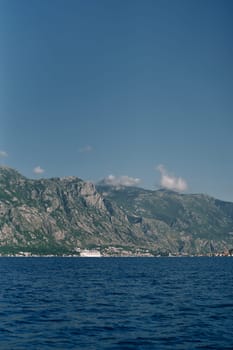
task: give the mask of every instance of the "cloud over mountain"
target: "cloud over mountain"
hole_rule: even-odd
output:
[[[4,158],[8,156],[7,152],[2,150],[0,152],[0,158]]]
[[[41,174],[42,174],[46,171],[39,166],[36,166],[33,170],[34,174],[38,174],[36,175]]]
[[[160,173],[161,176],[160,181],[160,186],[167,189],[176,191],[181,192],[185,191],[188,187],[187,183],[183,178],[179,177],[177,177],[168,173],[166,169],[163,165],[159,165],[157,168],[157,169]]]
[[[105,178],[104,178],[102,182],[105,184],[113,186],[137,186],[141,181],[141,179],[137,178],[130,177],[126,175],[122,176],[118,176],[110,175]]]
[[[93,151],[93,147],[91,145],[87,145],[79,149],[79,153],[88,153]]]

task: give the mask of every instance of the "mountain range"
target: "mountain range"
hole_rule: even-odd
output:
[[[120,254],[125,251],[130,254],[143,253],[154,255],[188,255],[211,254],[232,250],[233,246],[233,203],[225,202],[203,194],[183,194],[163,189],[153,191],[136,187],[110,186],[103,181],[96,185],[82,180],[76,177],[70,177],[32,180],[25,177],[15,170],[8,167],[0,167],[0,254],[15,254],[19,252],[29,252],[42,255],[51,254],[78,254],[83,249],[97,249],[106,254]]]

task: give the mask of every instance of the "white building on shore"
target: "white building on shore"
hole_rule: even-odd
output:
[[[92,250],[84,249],[85,250],[81,250],[80,253],[80,257],[101,257],[101,255],[100,251],[96,250]]]

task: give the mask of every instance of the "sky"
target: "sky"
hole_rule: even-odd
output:
[[[104,179],[111,184],[135,185],[150,189],[156,189],[162,187],[186,193],[202,193],[233,202],[233,1],[223,0],[53,0],[0,0],[0,164],[10,166],[29,178],[74,176],[94,182]]]

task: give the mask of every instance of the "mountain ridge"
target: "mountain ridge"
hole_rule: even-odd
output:
[[[57,254],[78,252],[80,249],[95,248],[102,250],[115,247],[131,251],[142,250],[149,251],[156,255],[180,254],[190,255],[215,253],[232,249],[233,245],[233,203],[225,202],[203,194],[181,194],[176,192],[164,190],[157,190],[153,191],[137,187],[117,187],[101,184],[94,184],[75,177],[54,178],[46,179],[28,179],[13,169],[6,167],[0,167],[0,254],[21,251],[29,251],[40,254]]]

